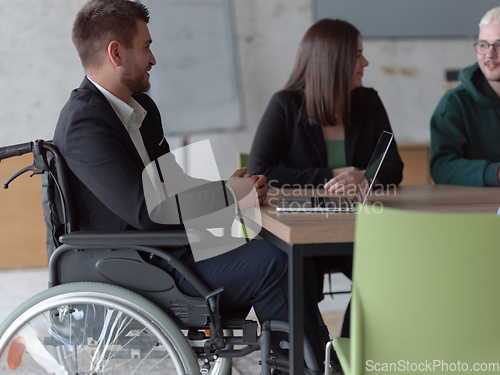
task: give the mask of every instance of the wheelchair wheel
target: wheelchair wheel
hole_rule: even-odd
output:
[[[232,372],[231,367],[232,369],[232,360],[229,358],[220,358],[215,361],[215,363],[210,371],[210,375],[230,375]]]
[[[94,283],[75,283],[58,286],[45,291],[27,301],[14,311],[0,327],[0,374],[9,373],[16,369],[16,374],[86,374],[90,375],[107,374],[199,374],[200,370],[193,352],[186,339],[175,323],[160,309],[149,301],[130,291],[110,285]]]

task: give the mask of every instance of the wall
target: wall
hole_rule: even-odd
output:
[[[365,70],[364,85],[376,89],[383,101],[390,118],[397,140],[418,142],[429,141],[430,137],[429,128],[429,120],[436,106],[448,87],[445,78],[446,70],[459,70],[475,62],[476,56],[473,45],[474,39],[438,39],[418,40],[412,39],[390,40],[373,40],[369,39],[364,41],[364,52],[370,64]]]
[[[60,109],[68,97],[71,90],[80,83],[82,76],[82,69],[71,42],[70,32],[75,14],[84,2],[83,0],[16,0],[16,1],[0,1],[0,128],[0,146],[28,141],[37,138],[51,139],[55,123]]]
[[[59,111],[73,88],[79,85],[84,74],[70,39],[71,26],[75,15],[85,0],[17,0],[0,2],[0,146],[40,138],[51,139]],[[248,152],[257,125],[271,95],[283,86],[292,68],[298,43],[313,20],[313,0],[233,0],[245,110],[246,130],[221,134],[193,135],[190,142],[210,137],[223,178],[228,177],[236,167],[236,152],[241,151]],[[445,69],[461,69],[476,60],[471,39],[415,40],[364,40],[365,54],[371,65],[365,70],[364,84],[378,91],[388,111],[397,139],[403,141],[429,141],[428,122],[434,108],[445,90]],[[180,147],[181,139],[175,138],[170,141],[173,147]]]
[[[293,66],[297,47],[304,33],[311,24],[313,17],[313,0],[233,0],[235,16],[235,27],[237,31],[237,36],[246,121],[246,130],[210,136],[218,164],[222,175],[229,176],[236,167],[236,152],[249,152],[255,131],[262,115],[272,94],[284,85]],[[195,140],[204,139],[205,135],[191,137]]]

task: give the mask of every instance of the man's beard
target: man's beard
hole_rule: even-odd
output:
[[[137,75],[131,74],[127,71],[121,75],[120,79],[121,83],[125,86],[134,94],[138,94],[143,93],[149,91],[151,85],[150,84],[149,80],[143,79],[142,77],[138,80]]]

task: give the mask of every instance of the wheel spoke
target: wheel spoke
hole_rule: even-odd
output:
[[[187,341],[175,323],[148,301],[128,291],[108,285],[70,284],[52,288],[26,302],[25,311],[17,311],[18,317],[8,318],[10,326],[0,325],[0,338],[7,328],[16,327],[15,332],[4,350],[0,355],[0,375],[12,373],[8,365],[18,366],[15,373],[19,375],[32,374],[70,374],[74,375],[93,374],[127,375],[132,374],[186,374],[200,372],[197,362]],[[26,343],[25,347],[16,348],[12,343],[20,335]],[[8,363],[7,357],[11,348],[18,358]]]

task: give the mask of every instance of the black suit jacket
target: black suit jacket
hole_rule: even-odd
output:
[[[53,140],[64,158],[70,170],[69,178],[75,204],[79,230],[103,231],[116,231],[132,229],[147,230],[160,230],[179,226],[160,224],[152,221],[149,216],[143,189],[142,176],[144,165],[125,127],[105,97],[86,77],[79,88],[74,90],[60,113]],[[146,93],[132,96],[148,112],[140,129],[145,147],[152,161],[169,152],[169,146],[164,137],[159,110],[153,100]],[[200,215],[204,215],[226,207],[227,201],[220,198],[222,194],[221,183],[215,182],[195,191],[185,199],[201,210]],[[229,204],[234,202],[229,198]],[[225,216],[222,221],[227,220]]]
[[[304,114],[300,112],[301,98],[297,93],[282,91],[273,96],[263,116],[255,136],[248,161],[248,173],[266,175],[270,186],[277,187],[287,186],[289,187],[311,185],[317,186],[323,184],[332,178],[332,171],[327,166],[327,150],[320,125],[310,125]],[[354,116],[353,126],[345,128],[345,145],[347,166],[352,166],[362,169],[366,169],[372,153],[383,130],[392,131],[387,115],[382,103],[374,89],[361,88],[364,100],[364,108],[362,116]],[[378,175],[379,183],[385,186],[389,184],[399,184],[402,179],[403,164],[398,153],[396,142],[394,140],[391,146]]]

